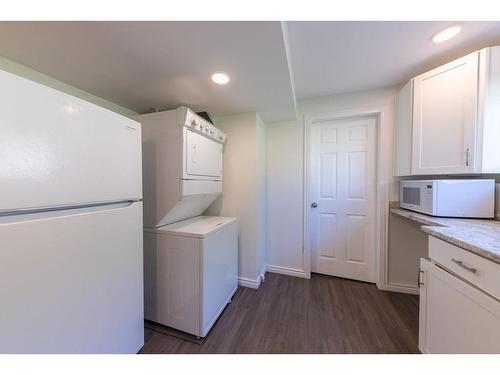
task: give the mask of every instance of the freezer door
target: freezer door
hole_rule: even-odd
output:
[[[143,283],[142,202],[137,202],[128,206],[115,208],[102,208],[98,211],[87,212],[83,210],[52,212],[49,217],[31,215],[13,218],[9,223],[3,217],[0,227],[1,244],[0,249],[0,353],[137,353],[143,345]]]
[[[71,205],[94,202],[113,201],[142,198],[141,167],[141,133],[140,124],[132,120],[90,103],[34,82],[0,70],[0,186],[0,212],[18,209]]]

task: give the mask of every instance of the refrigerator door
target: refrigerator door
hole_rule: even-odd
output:
[[[46,214],[14,215],[8,222],[6,217],[0,218],[0,237],[2,241],[0,248],[0,353],[137,353],[143,345],[143,280],[142,201],[130,204],[102,207],[90,212],[83,210],[56,211]]]
[[[0,181],[0,213],[20,209],[75,205],[87,203],[117,201],[142,198],[141,165],[141,131],[139,123],[98,106],[34,82],[0,70]]]

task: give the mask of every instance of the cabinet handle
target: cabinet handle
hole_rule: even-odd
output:
[[[459,266],[465,269],[470,272],[474,273],[474,275],[477,271],[477,269],[472,267],[466,266],[463,262],[463,261],[452,258],[452,261]]]
[[[471,148],[467,148],[466,151],[466,161],[465,165],[468,166],[469,166],[470,149]]]

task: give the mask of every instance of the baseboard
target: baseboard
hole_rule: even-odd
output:
[[[292,268],[278,266],[268,265],[266,267],[266,271],[268,272],[280,274],[297,277],[301,278],[305,278],[309,279],[310,277],[307,273],[301,270]]]
[[[266,266],[264,265],[256,279],[252,279],[243,277],[239,277],[238,280],[238,284],[241,286],[250,288],[254,289],[258,289],[261,283],[263,283],[265,280]]]
[[[378,286],[381,290],[393,292],[410,294],[419,295],[419,288],[416,287],[411,285],[401,284],[385,284],[381,286]]]
[[[265,264],[261,270],[260,275],[261,276],[259,276],[262,283],[266,281],[265,280],[266,266]]]
[[[257,279],[253,279],[241,277],[238,278],[238,285],[245,287],[254,289],[258,289],[262,280],[260,275]]]

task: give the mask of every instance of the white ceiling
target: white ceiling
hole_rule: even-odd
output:
[[[216,115],[234,114],[252,111],[259,112],[265,121],[275,121],[295,118],[295,106],[282,31],[281,22],[0,22],[0,55],[91,93],[140,113],[147,112],[152,108],[169,109],[184,104],[196,110],[206,110]],[[219,69],[231,74],[231,82],[225,86],[215,85],[210,79],[211,74]]]
[[[462,27],[462,32],[455,38],[440,44],[432,43],[431,38],[435,33],[448,26],[457,23],[445,22],[287,22],[295,85],[296,98],[300,98],[372,89],[400,84],[416,75],[450,60],[489,45],[500,44],[500,22],[458,22]]]
[[[0,55],[39,71],[69,84],[140,113],[149,112],[151,108],[168,109],[183,105],[221,115],[258,111],[266,122],[295,119],[295,96],[300,98],[373,89],[400,84],[420,73],[466,53],[489,45],[500,44],[500,22],[461,22],[462,32],[455,38],[441,44],[433,44],[430,39],[436,32],[453,23],[447,22],[286,22],[285,33],[280,22],[0,22]],[[227,86],[217,86],[210,81],[210,74],[218,69],[230,73],[232,80]]]

